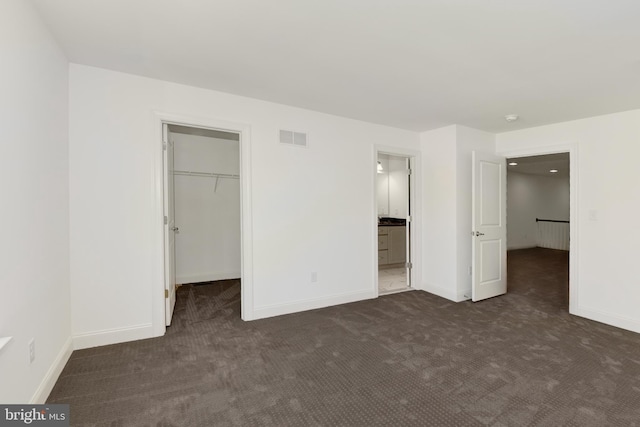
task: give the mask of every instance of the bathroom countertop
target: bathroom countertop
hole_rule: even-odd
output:
[[[406,224],[406,220],[404,219],[392,218],[383,218],[378,220],[378,226],[405,226]]]

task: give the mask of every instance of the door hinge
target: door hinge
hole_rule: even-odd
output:
[[[406,222],[411,222],[411,215],[407,215],[406,218]]]
[[[405,268],[410,269],[412,268],[412,262],[409,262],[405,263]]]
[[[409,177],[412,173],[412,169],[408,168],[410,169],[407,169],[407,174]]]
[[[167,143],[165,142],[163,142],[163,150],[166,151],[167,149]]]
[[[167,225],[168,225],[168,218],[165,214],[164,219],[164,224]]]
[[[168,299],[169,297],[169,290],[167,289],[165,289],[165,299]]]

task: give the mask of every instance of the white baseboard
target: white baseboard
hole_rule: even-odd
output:
[[[507,247],[507,251],[513,250],[528,249],[536,248],[537,246],[534,244],[532,244],[527,245],[517,245],[509,246]]]
[[[100,346],[150,338],[155,337],[153,325],[150,323],[148,324],[137,325],[129,327],[111,329],[78,334],[73,336],[73,349],[75,350]]]
[[[341,294],[328,297],[297,301],[291,303],[279,304],[255,308],[251,319],[254,320],[288,314],[331,306],[359,301],[369,299],[376,298],[376,293],[373,290],[369,291],[363,291]]]
[[[44,404],[71,355],[73,350],[71,337],[69,337],[63,345],[60,351],[51,365],[35,392],[30,401],[31,404]]]
[[[472,297],[472,290],[473,289],[469,288],[466,290],[458,292],[457,298],[456,302],[460,302],[470,300]]]
[[[582,307],[578,307],[576,310],[570,311],[572,314],[592,320],[637,333],[640,333],[640,321],[633,319],[612,314],[592,309]]]
[[[464,297],[461,300],[458,293],[453,291],[433,284],[426,283],[422,285],[422,290],[433,294],[449,300],[454,302],[458,302],[468,299]]]
[[[214,281],[221,280],[236,279],[241,277],[241,271],[233,271],[235,272],[230,272],[214,273],[198,275],[176,277],[176,283],[181,284],[199,283],[204,282]]]

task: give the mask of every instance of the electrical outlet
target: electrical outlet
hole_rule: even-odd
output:
[[[317,283],[318,281],[318,273],[316,272],[311,272],[311,282],[313,283]]]
[[[30,364],[34,362],[35,358],[35,339],[33,338],[29,341],[28,345],[29,351],[29,362]]]

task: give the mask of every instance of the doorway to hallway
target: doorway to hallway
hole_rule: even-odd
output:
[[[567,312],[569,305],[570,212],[570,152],[507,159],[507,255],[509,283],[516,283],[523,288],[518,291],[558,306]]]

